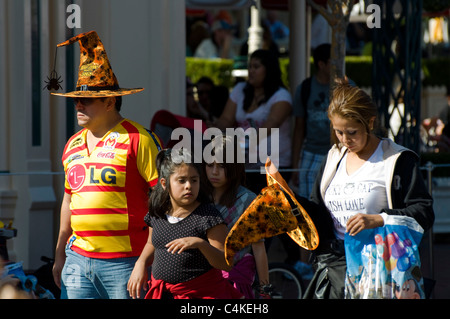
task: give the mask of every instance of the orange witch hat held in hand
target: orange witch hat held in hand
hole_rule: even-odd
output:
[[[75,91],[67,93],[52,93],[53,95],[69,97],[80,97],[93,98],[128,95],[140,92],[144,90],[143,88],[136,88],[130,89],[120,88],[116,77],[113,72],[103,44],[95,31],[90,31],[73,37],[66,41],[57,45],[57,48],[79,42],[80,48],[80,62],[77,86]]]
[[[315,226],[312,220],[306,211],[296,199],[294,194],[268,157],[265,166],[268,186],[264,188],[249,206],[234,225],[229,232],[225,242],[225,257],[228,264],[232,266],[234,255],[239,251],[250,244],[255,243],[264,238],[269,238],[281,234],[286,233],[300,246],[308,250],[313,250],[317,248],[319,243],[319,237]]]

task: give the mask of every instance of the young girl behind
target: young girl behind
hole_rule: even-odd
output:
[[[178,299],[224,299],[241,298],[242,296],[228,281],[223,278],[220,270],[229,269],[224,256],[224,243],[227,233],[227,229],[220,214],[214,207],[202,182],[201,171],[201,166],[192,163],[185,158],[186,152],[177,151],[169,149],[160,152],[156,158],[159,180],[151,194],[149,205],[149,212],[145,219],[150,231],[148,241],[135,265],[128,284],[128,289],[131,297],[140,298],[141,289],[145,287],[147,266],[152,265],[151,279],[145,299],[151,299],[171,298]]]
[[[235,140],[228,136],[217,136],[212,141],[214,156],[218,156],[215,161],[204,165],[207,177],[213,188],[213,196],[216,207],[219,210],[229,229],[233,228],[232,227],[249,205],[257,196],[244,186],[245,178],[245,164],[239,162],[239,149]],[[234,259],[234,265],[231,271],[222,271],[224,277],[234,283],[234,286],[244,294],[246,298],[255,298],[252,287],[257,272],[261,289],[269,284],[268,271],[268,260],[265,247],[264,242],[260,241],[249,246],[237,253]],[[234,152],[234,158],[227,158],[227,150]]]

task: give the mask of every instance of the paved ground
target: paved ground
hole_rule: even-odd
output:
[[[432,278],[435,280],[435,284],[433,292],[432,299],[450,299],[450,234],[435,234],[430,255],[429,240],[427,239],[424,240],[421,246],[422,262],[422,268],[424,277]]]
[[[422,272],[424,277],[432,279],[435,281],[434,289],[431,298],[434,299],[450,299],[450,234],[438,234],[434,235],[433,244],[431,247],[429,237],[427,233],[421,243],[421,252]],[[269,262],[283,262],[286,255],[280,241],[276,238],[273,239],[269,252]]]

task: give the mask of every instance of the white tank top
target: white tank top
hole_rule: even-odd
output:
[[[325,192],[325,204],[331,213],[334,223],[336,235],[339,239],[344,239],[347,221],[352,216],[358,213],[371,214],[379,214],[383,208],[388,207],[387,200],[384,165],[383,156],[382,143],[379,143],[377,149],[367,161],[355,172],[348,176],[346,168],[347,154],[345,154],[332,181]]]

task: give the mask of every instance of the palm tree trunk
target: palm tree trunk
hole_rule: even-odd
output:
[[[332,29],[332,39],[330,57],[331,68],[330,69],[330,83],[332,87],[334,83],[334,79],[339,78],[343,78],[345,75],[345,66],[346,44],[346,29],[348,24],[340,20]]]
[[[315,9],[325,18],[332,29],[332,39],[330,57],[331,66],[330,75],[330,89],[332,90],[336,78],[341,78],[345,76],[345,66],[346,44],[346,32],[349,21],[351,11],[353,7],[353,0],[327,0],[327,9],[315,3],[314,0],[307,0],[308,4]]]

